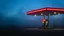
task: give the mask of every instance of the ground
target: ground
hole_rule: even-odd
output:
[[[23,29],[19,29],[21,30],[15,29],[6,29],[0,30],[1,31],[2,31],[3,36],[4,34],[8,35],[8,34],[12,36],[13,34],[13,36],[16,35],[17,36],[25,34],[28,35],[26,34],[31,35],[29,34],[34,35],[32,34],[36,35],[41,34],[46,34],[55,33],[59,32],[59,33],[63,32],[64,29],[57,28],[55,29],[44,29],[32,28],[27,28]],[[7,32],[7,33],[6,34],[6,32]]]

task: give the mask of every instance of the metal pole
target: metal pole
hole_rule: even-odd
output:
[[[54,20],[54,28],[56,28],[55,19]],[[54,14],[54,16],[55,16],[55,15]]]
[[[45,30],[45,23],[44,21],[43,27]],[[45,20],[45,16],[44,14],[44,18]]]
[[[48,28],[50,28],[50,23],[49,25],[50,20],[49,22],[50,15],[48,13]]]
[[[49,24],[50,20],[49,22],[50,14],[48,13],[48,24],[48,28],[50,28],[50,22]],[[46,12],[48,12],[47,10],[47,9],[46,7]]]

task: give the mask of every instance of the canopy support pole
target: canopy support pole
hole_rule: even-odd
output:
[[[50,20],[50,14],[48,13],[48,24],[48,28],[50,28],[50,23],[49,18]],[[47,9],[46,7],[46,12],[48,12],[47,10]]]
[[[50,22],[49,24],[50,20],[49,22],[50,16],[48,13],[48,28],[50,28]]]
[[[43,24],[43,28],[45,28],[45,21]],[[45,15],[43,15],[44,17],[45,20]]]

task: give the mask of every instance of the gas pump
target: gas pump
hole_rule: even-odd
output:
[[[43,24],[43,28],[48,28],[48,20],[44,18],[42,22]]]

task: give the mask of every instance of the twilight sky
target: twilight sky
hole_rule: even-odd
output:
[[[55,7],[64,8],[64,0],[0,0],[0,27],[11,27],[12,26],[19,27],[17,26],[22,27],[28,27],[26,26],[31,27],[41,27],[42,25],[42,21],[41,23],[43,16],[35,16],[37,17],[33,16],[30,16],[26,15],[26,11],[27,12],[31,10],[42,8],[47,7]],[[63,26],[64,26],[63,22],[64,24],[64,18],[63,20],[64,16],[62,13],[62,15],[50,16],[50,22],[51,20],[50,24],[52,28],[54,22],[55,20],[56,25],[60,27]],[[46,16],[46,18],[47,18],[47,17]],[[59,22],[60,22],[60,23],[59,24]]]

